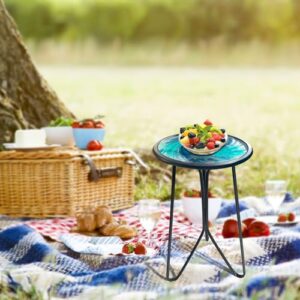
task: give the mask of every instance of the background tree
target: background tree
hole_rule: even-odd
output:
[[[70,117],[74,115],[65,107],[56,94],[38,72],[25,46],[15,23],[7,11],[4,4],[3,0],[0,0],[0,143],[12,141],[16,129],[41,127],[47,125],[51,120],[61,116]]]

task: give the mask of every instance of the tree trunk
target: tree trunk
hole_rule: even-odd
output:
[[[4,4],[3,0],[0,0],[0,143],[12,141],[16,130],[23,128],[38,128],[47,125],[51,120],[61,116],[72,117],[72,114],[58,98],[56,94],[38,72],[31,59],[23,42],[20,34],[15,23],[7,11]]]

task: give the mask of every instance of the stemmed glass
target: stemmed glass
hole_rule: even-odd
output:
[[[148,245],[150,246],[152,245],[151,238],[151,234],[154,228],[159,220],[161,216],[160,203],[160,201],[155,199],[147,199],[143,200],[138,201],[138,216],[143,227],[146,231],[148,235]]]
[[[286,181],[282,180],[268,180],[267,182],[266,180],[265,188],[266,198],[269,203],[272,207],[274,211],[275,215],[279,213],[279,209],[284,199],[287,190],[287,186]]]

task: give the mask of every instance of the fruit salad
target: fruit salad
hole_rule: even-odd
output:
[[[180,128],[179,140],[182,146],[189,151],[195,154],[205,155],[214,153],[223,147],[227,141],[227,134],[225,129],[219,128],[215,125],[209,120],[207,120],[202,124],[198,124],[190,125]]]

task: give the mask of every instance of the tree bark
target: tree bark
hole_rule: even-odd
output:
[[[38,72],[25,46],[15,23],[7,11],[4,4],[3,0],[0,0],[0,143],[12,141],[14,137],[14,133],[17,129],[26,128],[39,128],[45,126],[52,120],[60,116],[72,117],[73,115],[58,98],[56,94]]]

